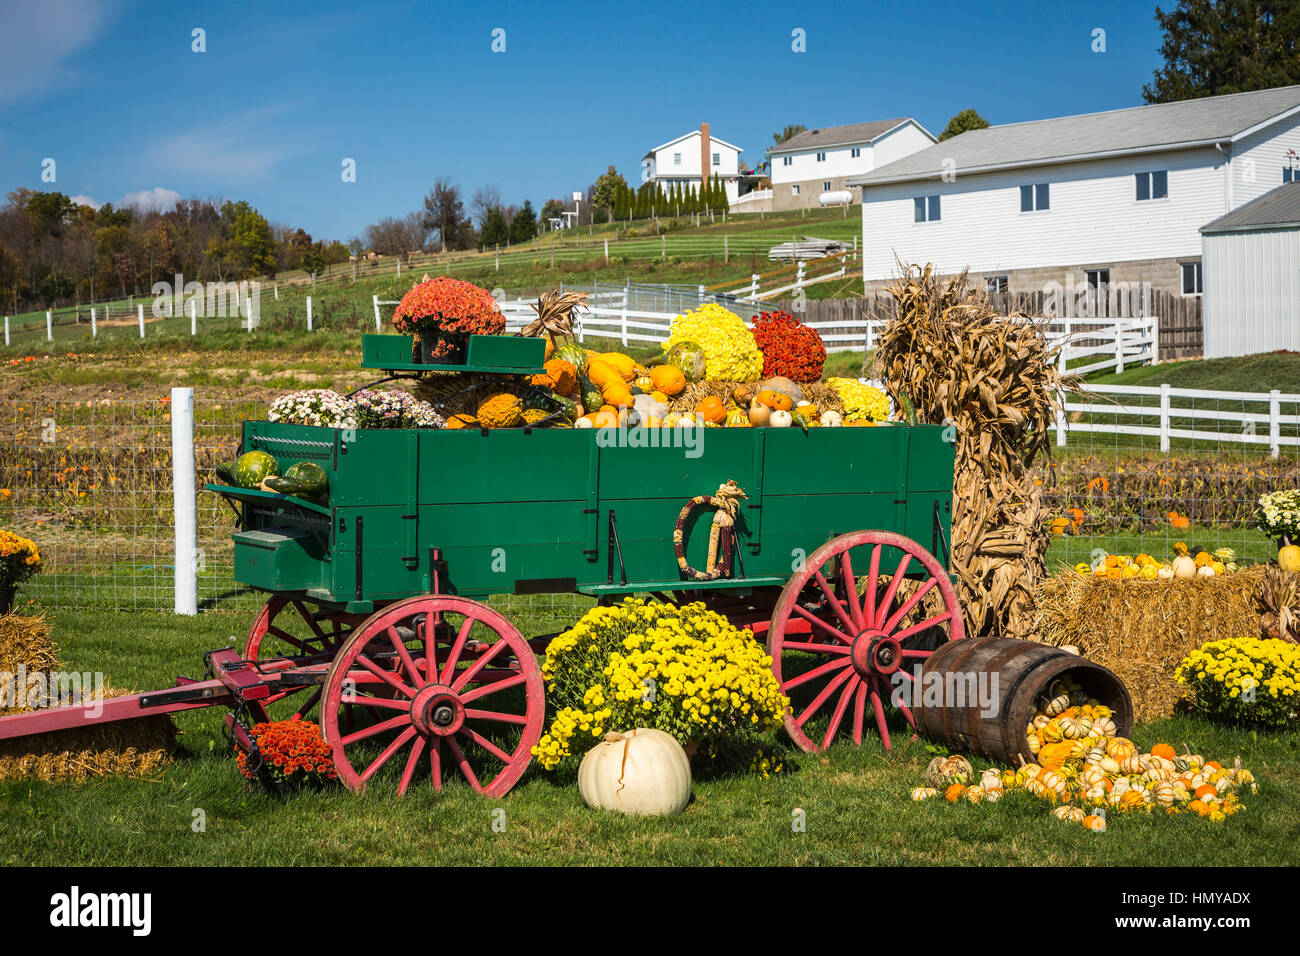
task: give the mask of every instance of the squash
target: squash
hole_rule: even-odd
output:
[[[683,374],[687,382],[695,382],[700,380],[704,377],[706,368],[706,354],[703,348],[697,343],[689,341],[680,341],[665,351],[660,364],[677,367]]]
[[[571,363],[566,360],[553,358],[544,363],[545,373],[532,376],[530,380],[531,384],[549,389],[561,394],[571,394],[577,386],[577,368]]]
[[[522,403],[518,397],[508,392],[501,392],[491,396],[478,406],[476,418],[486,428],[502,428],[513,427],[520,422],[523,409]]]
[[[974,772],[972,767],[967,759],[959,755],[955,755],[947,757],[934,757],[925,771],[925,778],[928,785],[937,789],[949,786],[953,784],[966,784],[973,778]]]
[[[777,409],[772,411],[771,415],[770,424],[773,427],[790,427],[793,422],[793,418],[791,414],[788,410]]]
[[[611,732],[582,759],[578,774],[579,792],[589,807],[631,814],[662,816],[679,814],[688,805],[691,794],[691,773],[689,760],[682,746],[671,735],[655,729],[638,728],[626,733]]]
[[[681,369],[673,365],[665,365],[653,366],[648,374],[655,389],[670,397],[680,394],[686,388],[687,380]]]
[[[932,787],[917,787],[912,790],[910,794],[911,800],[917,802],[932,798],[938,795],[938,791]]]
[[[1173,747],[1166,743],[1157,743],[1151,747],[1150,752],[1151,756],[1158,757],[1165,760],[1174,761],[1176,757],[1176,753]]]
[[[578,344],[570,342],[557,347],[549,358],[564,360],[572,364],[579,373],[584,373],[589,360],[587,352]]]
[[[1195,576],[1197,569],[1194,559],[1186,555],[1180,555],[1174,559],[1171,566],[1175,579],[1189,579]]]
[[[1087,816],[1083,819],[1082,823],[1085,828],[1095,832],[1104,832],[1106,829],[1106,820],[1104,815],[1093,814]]]
[[[637,362],[625,353],[612,352],[598,354],[597,359],[615,370],[625,381],[629,382],[635,380]]]
[[[727,411],[726,418],[726,425],[729,427],[751,427],[751,424],[748,413],[743,409],[734,405]]]
[[[966,794],[967,788],[965,785],[958,783],[950,784],[945,790],[944,797],[948,802],[956,802],[963,798]]]
[[[265,489],[312,501],[322,501],[328,498],[328,475],[319,464],[309,461],[300,461],[291,466],[283,476],[272,476],[265,479],[262,485]]]
[[[751,424],[756,427],[765,427],[770,424],[771,414],[769,407],[755,400],[750,406],[748,410],[748,416]]]
[[[726,420],[727,410],[721,399],[716,396],[707,396],[699,402],[695,409],[697,418],[707,423],[717,424]]]
[[[1277,558],[1278,564],[1282,569],[1292,572],[1300,572],[1300,546],[1294,545],[1287,545],[1279,549]]]

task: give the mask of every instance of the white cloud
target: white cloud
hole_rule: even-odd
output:
[[[209,177],[224,181],[243,181],[266,178],[276,165],[301,151],[301,147],[293,148],[275,142],[283,134],[274,124],[288,109],[283,106],[269,106],[210,121],[156,141],[150,151],[160,169],[172,175]]]
[[[89,196],[83,195],[69,197],[74,204],[88,206],[97,210],[101,207],[102,203]]]
[[[95,41],[116,12],[117,2],[105,3],[98,0],[42,0],[38,3],[4,3],[4,25],[0,32],[0,62],[5,66],[0,72],[0,103],[24,96],[32,100],[75,84],[79,73],[75,61],[64,63]]]
[[[139,210],[145,212],[151,211],[164,212],[171,210],[181,198],[180,194],[173,190],[162,187],[155,187],[150,190],[143,190],[127,193],[119,202],[120,207],[134,207]]]

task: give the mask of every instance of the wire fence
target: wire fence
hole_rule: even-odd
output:
[[[0,524],[37,540],[45,558],[45,571],[23,586],[20,596],[51,608],[170,611],[174,605],[175,542],[170,402],[161,400],[31,398],[0,403]],[[1102,432],[1087,425],[1136,419],[1139,410],[1160,416],[1160,396],[1126,395],[1121,408],[1069,412],[1063,448],[1053,444],[1053,459],[1038,471],[1052,524],[1051,564],[1093,564],[1110,554],[1171,556],[1179,542],[1194,551],[1233,548],[1240,564],[1271,560],[1277,547],[1255,525],[1253,514],[1258,497],[1271,491],[1300,487],[1300,397],[1291,396],[1282,416],[1274,409],[1277,457],[1270,457],[1270,443],[1241,443],[1241,433],[1270,415],[1269,402],[1221,393],[1216,397],[1181,397],[1176,411],[1197,413],[1199,425],[1192,435],[1173,430],[1162,439],[1157,428]],[[221,401],[196,395],[194,423],[198,609],[252,610],[266,598],[234,582],[231,537],[235,514],[218,496],[202,490],[217,463],[234,457],[243,420],[264,417],[262,403]],[[591,601],[574,595],[499,596],[491,601],[531,636],[567,627]]]

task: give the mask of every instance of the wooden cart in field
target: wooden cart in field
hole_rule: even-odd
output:
[[[207,486],[236,506],[235,578],[268,594],[243,647],[209,653],[210,679],[107,702],[103,720],[222,704],[233,708],[227,722],[239,746],[253,748],[249,727],[271,715],[318,718],[343,782],[354,789],[390,776],[400,793],[417,784],[439,789],[455,774],[485,794],[502,795],[523,776],[543,728],[546,694],[537,658],[549,637],[527,638],[486,600],[492,595],[576,593],[611,602],[636,593],[705,603],[767,643],[776,677],[793,702],[784,726],[803,750],[821,750],[842,734],[859,743],[872,724],[889,747],[891,709],[915,727],[912,711],[893,692],[938,645],[963,637],[961,614],[947,567],[954,452],[941,427],[604,429],[528,427],[493,429],[334,429],[250,420],[243,425],[242,448],[272,453],[282,466],[312,460],[329,475],[328,504],[228,484]],[[455,368],[519,375],[540,371],[542,341],[516,338],[507,350],[496,340],[494,358]],[[398,377],[429,371],[411,362],[408,336],[366,336],[364,364]],[[57,710],[0,720],[0,738],[85,723]],[[729,482],[744,492],[711,566],[708,553],[718,490]]]

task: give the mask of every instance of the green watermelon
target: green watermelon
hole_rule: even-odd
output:
[[[565,360],[573,364],[580,374],[585,371],[588,361],[587,352],[579,345],[571,342],[559,346],[554,350],[551,357]]]
[[[235,486],[235,481],[233,471],[235,462],[222,462],[215,467],[214,471],[217,483],[228,486]]]
[[[272,455],[264,451],[251,451],[243,454],[234,464],[230,471],[233,482],[237,487],[256,488],[268,477],[279,475],[280,469],[278,462]]]
[[[328,475],[321,466],[313,462],[301,461],[291,466],[283,476],[272,476],[265,479],[265,486],[272,490],[308,500],[325,500],[328,496]]]

